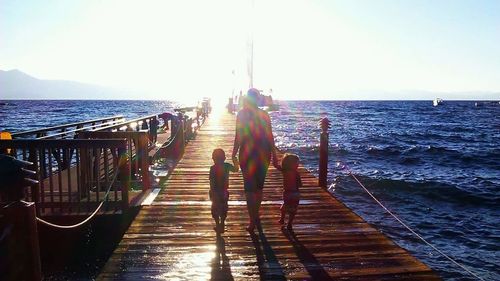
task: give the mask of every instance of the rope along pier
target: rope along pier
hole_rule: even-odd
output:
[[[70,225],[60,225],[49,222],[38,217],[36,217],[36,220],[41,223],[48,226],[59,229],[71,229],[79,227],[85,224],[95,217],[95,216],[106,202],[110,192],[115,182],[118,175],[118,169],[116,169],[113,176],[112,180],[109,185],[104,196],[102,201],[99,204],[97,208],[93,211],[91,215],[84,220],[76,224]]]
[[[349,168],[345,165],[349,175],[353,178],[364,191],[380,206],[398,222],[409,231],[419,239],[434,250],[450,261],[454,264],[461,268],[468,273],[479,280],[485,280],[479,276],[460,263],[436,247],[416,232],[392,212],[375,197],[365,186],[352,172]]]

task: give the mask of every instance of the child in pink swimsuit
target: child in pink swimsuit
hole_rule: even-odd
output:
[[[219,148],[213,150],[212,157],[214,164],[210,168],[210,172],[209,176],[210,182],[210,188],[209,195],[212,202],[211,213],[216,225],[213,229],[218,233],[224,233],[225,221],[227,216],[229,193],[228,189],[229,185],[229,171],[236,172],[240,169],[236,158],[233,158],[233,163],[234,165],[224,162],[226,158],[223,150]]]
[[[293,220],[296,214],[299,203],[300,198],[300,194],[299,189],[302,185],[301,179],[300,175],[298,171],[299,161],[299,157],[294,154],[285,154],[285,156],[283,157],[280,170],[282,171],[283,177],[283,203],[280,209],[281,215],[279,222],[283,226],[286,214],[288,214],[288,219],[287,228],[292,229]]]

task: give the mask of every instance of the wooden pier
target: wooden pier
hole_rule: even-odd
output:
[[[208,119],[198,132],[197,137],[186,146],[184,155],[168,179],[162,186],[162,190],[150,206],[144,206],[130,226],[99,275],[97,280],[427,280],[441,280],[431,269],[397,245],[375,228],[364,221],[318,185],[318,179],[301,166],[300,170],[304,185],[301,191],[301,204],[296,218],[293,232],[282,230],[278,224],[282,178],[280,173],[271,166],[266,179],[263,204],[261,208],[262,232],[251,234],[245,230],[248,220],[241,173],[232,174],[230,178],[230,202],[225,234],[216,238],[210,211],[208,170],[212,164],[211,153],[214,148],[221,147],[230,155],[234,136],[235,115],[225,114],[220,117],[214,116]]]

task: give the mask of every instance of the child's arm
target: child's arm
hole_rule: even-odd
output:
[[[209,178],[210,182],[210,186],[209,195],[210,200],[212,200],[213,195],[213,191],[215,187],[215,178],[213,166],[210,169]]]
[[[233,163],[233,167],[231,171],[234,172],[238,172],[239,170],[239,162],[236,156],[235,155],[232,159]]]
[[[274,144],[274,140],[273,138],[272,151],[272,163],[275,168],[281,171],[281,165],[279,163],[277,155],[277,149]]]

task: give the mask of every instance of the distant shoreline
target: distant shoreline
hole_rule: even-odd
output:
[[[402,99],[398,100],[392,99],[333,99],[311,100],[303,100],[289,99],[285,100],[275,99],[275,101],[282,102],[299,102],[301,101],[308,102],[369,102],[423,102],[432,101],[432,99]],[[0,101],[161,101],[176,102],[175,100],[161,99],[0,99]],[[443,99],[444,101],[449,102],[500,102],[500,96],[499,99]]]

